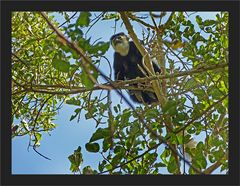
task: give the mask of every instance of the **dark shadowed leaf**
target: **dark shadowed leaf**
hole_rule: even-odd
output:
[[[75,109],[74,113],[75,111],[75,115],[72,115],[70,119],[70,121],[71,121],[79,115],[82,109],[83,108],[79,108]]]
[[[100,148],[98,143],[88,143],[84,145],[86,146],[85,147],[87,151],[96,153],[97,152],[98,152]]]
[[[74,150],[74,153],[72,155],[68,156],[68,158],[71,163],[70,169],[72,172],[76,172],[79,171],[79,167],[83,161],[82,157],[81,148],[79,145],[78,149]]]

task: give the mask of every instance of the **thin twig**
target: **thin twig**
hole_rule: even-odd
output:
[[[107,172],[110,172],[118,168],[121,168],[126,165],[142,157],[146,154],[152,150],[156,149],[158,146],[162,144],[162,142],[159,142],[159,143],[152,147],[148,149],[148,150],[137,156],[128,161],[121,164],[117,166],[112,168],[112,169],[105,171],[99,173],[99,174],[103,174]]]
[[[223,97],[216,102],[215,102],[211,105],[205,110],[200,114],[195,117],[188,122],[184,126],[177,129],[174,133],[176,134],[184,130],[194,122],[200,118],[205,114],[209,112],[213,107],[220,103],[225,99],[229,96],[228,95],[224,95]]]

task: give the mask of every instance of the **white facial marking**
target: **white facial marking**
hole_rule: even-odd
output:
[[[122,35],[124,36],[120,36],[114,39],[111,44],[112,44],[113,47],[115,51],[121,55],[122,56],[127,56],[129,51],[129,42],[127,36],[126,36]]]
[[[120,43],[116,44],[114,48],[116,52],[120,53],[121,56],[126,56],[128,54],[129,50],[129,42],[125,40],[124,40]]]

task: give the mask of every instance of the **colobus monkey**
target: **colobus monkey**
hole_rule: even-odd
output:
[[[111,37],[110,40],[112,46],[115,51],[114,56],[114,66],[113,64],[115,80],[127,80],[134,79],[138,77],[146,77],[147,72],[144,66],[142,63],[142,59],[143,57],[135,45],[133,41],[129,41],[129,39],[123,32],[116,34]],[[142,91],[136,90],[129,90],[128,92],[130,96],[130,97],[134,102],[141,103],[145,103],[150,104],[158,101],[155,93],[148,91],[140,90]],[[156,72],[160,73],[161,71],[157,64],[153,63],[152,64],[155,72]],[[137,87],[137,84],[132,85]],[[146,71],[145,75],[143,71]]]

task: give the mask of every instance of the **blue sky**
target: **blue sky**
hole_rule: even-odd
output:
[[[38,150],[44,155],[52,159],[51,161],[45,159],[34,152],[31,148],[27,151],[29,136],[19,137],[12,140],[12,173],[15,174],[73,174],[69,171],[70,163],[67,157],[79,146],[81,146],[84,160],[82,167],[89,165],[93,168],[97,170],[98,163],[101,158],[101,155],[97,153],[90,153],[85,150],[85,145],[90,139],[92,134],[95,130],[95,122],[91,120],[85,120],[84,113],[82,115],[80,122],[78,123],[76,119],[70,122],[69,120],[76,107],[68,105],[64,105],[57,116],[57,120],[54,122],[58,125],[55,130],[51,132],[51,137],[47,134],[43,134],[40,148]],[[114,21],[101,21],[95,25],[87,35],[91,36],[93,41],[100,38],[104,41],[108,41],[110,37],[114,34]],[[201,12],[203,13],[198,13],[191,16],[191,20],[195,20],[195,15],[200,15],[204,19],[214,19],[216,12]],[[109,73],[109,68],[107,63],[103,58],[100,68],[108,75]],[[113,49],[110,47],[106,54],[106,56],[112,64],[113,58]],[[143,27],[138,24],[133,24],[136,33],[141,37],[141,32]],[[112,93],[113,105],[115,105],[120,102],[120,98],[114,93]],[[127,33],[124,26],[120,27],[120,21],[117,24],[117,32],[123,32]],[[60,24],[65,21],[57,14],[56,19]],[[128,107],[124,104],[122,104],[123,109]],[[98,96],[99,91],[94,93]]]

